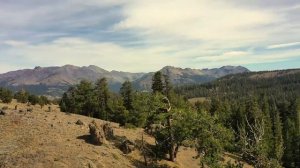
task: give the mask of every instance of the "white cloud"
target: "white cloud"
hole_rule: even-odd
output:
[[[299,57],[299,50],[283,50],[287,47],[299,45],[300,29],[299,16],[297,10],[300,6],[293,7],[289,5],[265,5],[273,2],[255,2],[198,0],[104,0],[90,0],[86,1],[76,0],[55,0],[45,2],[29,0],[23,3],[6,3],[0,2],[0,38],[1,42],[0,61],[13,60],[6,64],[19,65],[25,67],[38,65],[45,66],[70,64],[81,65],[95,64],[109,70],[140,71],[154,71],[166,65],[199,68],[213,67],[231,64],[233,65],[279,61]],[[8,57],[18,58],[16,60],[6,59]],[[271,49],[280,48],[275,52]],[[11,66],[5,66],[5,70]],[[294,43],[284,43],[289,41]]]
[[[27,45],[27,43],[22,41],[10,40],[6,40],[8,41],[5,41],[2,43],[11,47],[18,47]]]
[[[300,56],[300,49],[295,49],[295,50],[288,52],[284,51],[280,51],[269,53],[265,53],[245,52],[236,51],[230,52],[226,52],[222,54],[218,55],[212,55],[201,57],[197,57],[195,60],[196,64],[199,63],[205,63],[210,67],[214,67],[222,65],[244,65],[251,64],[270,63],[284,61],[290,60],[292,59],[299,58]]]
[[[274,49],[283,48],[296,46],[300,46],[300,42],[291,42],[293,43],[289,43],[277,44],[268,46],[267,49]]]
[[[233,56],[231,57],[240,56],[244,56],[250,54],[248,52],[242,51],[232,51],[224,53],[224,56],[230,56],[228,57]]]
[[[238,59],[248,59],[244,56],[250,55],[251,53],[243,51],[228,51],[230,52],[226,52],[219,55],[215,55],[203,56],[197,57],[197,60],[204,61],[213,61],[213,62],[228,61]]]
[[[128,48],[112,43],[102,42],[95,42],[78,38],[60,38],[50,43],[33,45],[34,44],[27,44],[5,50],[0,53],[0,58],[3,54],[7,57],[13,57],[17,60],[25,60],[31,63],[32,67],[39,65],[40,66],[48,66],[70,64],[82,66],[93,64],[109,70],[118,70],[134,72],[142,72],[155,71],[166,65],[170,65],[182,67],[200,68],[215,67],[225,65],[240,65],[253,63],[274,62],[295,58],[300,56],[300,49],[297,49],[290,52],[279,51],[275,53],[267,53],[261,54],[250,51],[244,51],[240,50],[226,51],[219,54],[212,55],[209,51],[201,53],[204,55],[200,56],[199,56],[195,48],[187,49],[183,52],[175,52],[174,56],[169,53],[174,50],[174,46],[167,47],[163,46],[150,48],[146,47]],[[6,68],[13,68],[8,66],[7,66],[1,69],[3,73]],[[191,57],[194,55],[198,55],[198,57]],[[178,45],[178,50],[182,49]],[[205,55],[205,53],[210,55]]]
[[[124,12],[125,20],[116,25],[116,29],[133,29],[142,31],[142,33],[154,38],[161,37],[167,38],[168,36],[177,37],[177,39],[182,39],[203,40],[207,41],[216,40],[224,42],[225,41],[230,41],[239,40],[239,42],[248,41],[246,42],[260,40],[272,32],[265,32],[257,28],[271,24],[280,21],[281,17],[273,12],[265,10],[259,10],[237,7],[228,2],[201,0],[166,0],[162,1],[154,0],[134,0],[124,8]]]
[[[94,64],[109,70],[118,70],[135,72],[140,71],[150,71],[159,69],[167,64],[174,65],[179,65],[179,60],[175,60],[168,57],[162,53],[169,51],[169,48],[165,47],[141,48],[136,48],[132,49],[123,47],[112,43],[103,42],[103,43],[94,42],[78,38],[61,38],[50,43],[34,45],[32,44],[23,45],[12,49],[8,49],[4,52],[0,53],[0,58],[3,54],[7,57],[13,56],[20,60],[25,60],[29,62],[34,66],[36,65],[43,66],[48,66],[70,64],[78,65],[82,66],[87,65]]]

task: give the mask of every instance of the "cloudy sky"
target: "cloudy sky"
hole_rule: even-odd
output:
[[[156,71],[166,65],[195,68],[211,68],[226,65],[242,65],[252,70],[264,70],[294,68],[300,68],[300,0],[294,0],[194,0],[25,0],[0,0],[0,72],[25,68],[32,68],[36,66],[48,66],[70,64],[82,66],[93,64],[109,70],[118,70],[136,72]]]

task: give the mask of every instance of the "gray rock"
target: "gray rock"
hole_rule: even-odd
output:
[[[78,122],[74,123],[77,125],[84,125],[84,124],[80,119],[76,121]]]
[[[7,115],[7,112],[4,110],[0,110],[0,115]]]
[[[134,151],[135,150],[135,146],[134,143],[126,139],[126,140],[123,141],[119,147],[121,151],[125,154],[128,154]]]
[[[114,131],[112,127],[109,123],[107,123],[103,125],[103,129],[106,139],[107,139],[109,140],[114,139]]]
[[[94,121],[92,121],[89,125],[89,130],[93,143],[98,144],[96,145],[101,145],[106,143],[106,140],[104,132],[102,127],[101,127]]]

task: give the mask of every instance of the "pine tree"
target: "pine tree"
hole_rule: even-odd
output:
[[[11,91],[8,89],[4,88],[0,88],[0,101],[1,99],[3,103],[11,103],[12,99],[13,99],[13,95],[12,91]]]
[[[18,102],[23,103],[27,103],[28,101],[28,99],[29,93],[23,89],[15,93],[14,97]]]
[[[267,152],[268,156],[272,155],[272,151],[273,147],[272,144],[273,139],[272,124],[272,120],[270,114],[270,105],[266,96],[264,96],[262,102],[262,108],[264,124],[264,134],[263,138],[264,142],[263,147],[266,154]],[[281,137],[281,134],[280,135]]]
[[[123,100],[123,104],[126,109],[130,111],[131,110],[133,109],[133,91],[131,83],[132,82],[126,81],[122,84],[122,87],[120,89],[120,95],[121,95]]]
[[[293,115],[292,117],[294,120],[294,128],[292,136],[292,143],[293,151],[292,149],[293,156],[292,156],[294,164],[294,167],[300,167],[300,98],[296,99],[295,100],[295,106],[293,111]]]
[[[164,88],[163,86],[162,77],[162,73],[159,71],[155,73],[152,80],[152,87],[153,93],[163,93]]]
[[[172,83],[171,85],[170,79],[168,75],[163,75],[164,77],[164,94],[171,102],[171,96],[173,88]]]
[[[283,154],[283,145],[282,128],[282,123],[281,121],[279,112],[275,109],[274,113],[273,111],[274,116],[273,129],[273,139],[274,137],[273,144],[273,152],[272,152],[274,156],[273,156],[280,164]]]
[[[96,91],[98,106],[98,117],[102,119],[108,120],[108,112],[109,108],[108,104],[108,100],[110,96],[110,92],[109,92],[107,80],[106,78],[102,78],[96,82]]]
[[[32,104],[30,105],[35,105],[39,103],[40,100],[38,96],[31,94],[30,96],[29,94],[28,101]]]

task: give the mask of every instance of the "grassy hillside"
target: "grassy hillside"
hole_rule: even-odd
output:
[[[7,115],[0,115],[0,130],[1,134],[0,147],[0,163],[1,167],[62,167],[145,167],[143,164],[143,157],[139,148],[129,154],[123,154],[118,147],[118,141],[109,141],[106,145],[99,146],[89,143],[88,137],[89,133],[88,124],[93,120],[99,123],[104,123],[105,121],[74,114],[62,113],[57,106],[52,105],[52,111],[48,112],[48,107],[40,108],[40,106],[33,106],[29,107],[24,104],[17,103],[14,101],[10,104],[6,104],[0,103],[0,108],[7,107]],[[154,162],[148,167],[156,166],[191,168],[199,166],[200,160],[194,158],[196,155],[195,149],[184,147],[179,152],[177,160],[175,163],[164,160]],[[124,137],[133,142],[140,142],[143,134],[147,145],[154,145],[154,138],[144,133],[143,129],[126,129],[122,128],[116,123],[111,123],[116,137]],[[75,123],[79,118],[85,125],[76,125]],[[232,157],[225,155],[225,161],[232,160]],[[29,108],[33,108],[33,112],[25,112]],[[14,110],[16,105],[18,106],[18,111]],[[24,112],[18,112],[22,109]]]

